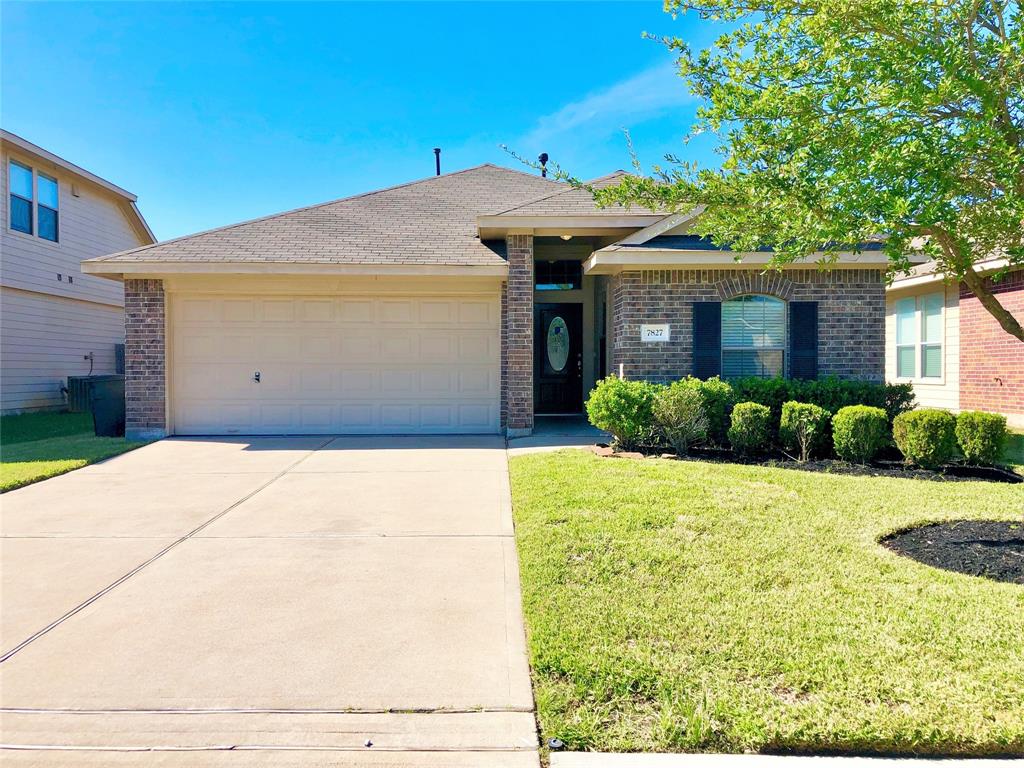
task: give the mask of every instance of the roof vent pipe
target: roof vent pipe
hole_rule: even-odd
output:
[[[435,157],[435,175],[440,176],[441,172],[440,158],[441,148],[436,146],[433,150]]]
[[[546,178],[547,172],[546,165],[549,158],[548,154],[545,152],[539,155],[538,159],[541,165],[541,176]]]

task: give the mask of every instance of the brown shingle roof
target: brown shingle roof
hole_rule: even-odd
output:
[[[284,262],[398,265],[405,264],[479,266],[503,264],[503,243],[482,243],[477,236],[476,217],[566,186],[556,181],[514,170],[486,164],[473,168],[310,207],[299,209],[94,259],[105,263],[130,262]]]
[[[527,216],[594,216],[649,215],[664,215],[643,207],[633,205],[628,209],[618,203],[601,209],[596,206],[592,195],[588,190],[561,184],[559,189],[547,192],[543,196],[517,204],[507,209],[493,213],[492,215]],[[625,177],[629,175],[626,171],[618,170],[613,173],[585,183],[590,187],[601,189],[617,184]]]

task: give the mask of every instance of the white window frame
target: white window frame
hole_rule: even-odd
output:
[[[40,172],[38,169],[34,169],[34,178],[35,230],[35,236],[42,240],[55,245],[59,244],[60,240],[60,180],[54,175]],[[55,239],[43,237],[40,232],[40,226],[41,218],[39,214],[39,208],[44,208],[55,213]],[[53,183],[56,190],[56,207],[51,207],[42,203],[40,199],[39,188],[40,176]]]
[[[895,329],[894,336],[894,365],[895,379],[899,382],[928,385],[944,385],[946,369],[946,299],[945,290],[920,295],[903,297],[895,301],[893,305]],[[914,322],[915,337],[912,343],[900,343],[898,338],[899,324],[899,314],[898,307],[901,301],[911,300],[915,301]],[[931,298],[938,298],[940,307],[939,320],[939,341],[924,342],[925,316],[923,309],[925,301]],[[922,375],[924,367],[923,362],[924,348],[939,346],[940,374],[936,377],[926,377]],[[914,372],[912,376],[901,376],[899,369],[899,350],[908,347],[914,348]]]
[[[60,200],[61,182],[57,174],[44,172],[43,175],[55,182],[57,186],[57,240],[52,240],[42,237],[39,233],[39,200],[38,177],[40,172],[34,163],[17,157],[9,157],[6,169],[7,176],[6,185],[8,215],[6,223],[6,231],[14,236],[31,239],[51,247],[59,248],[61,243],[61,229]],[[10,203],[10,197],[14,194],[10,189],[11,165],[17,165],[30,171],[32,179],[32,198],[31,202],[32,216],[32,233],[27,233],[13,227],[13,209]]]
[[[751,297],[759,297],[779,302],[782,306],[783,316],[783,336],[781,345],[765,346],[731,346],[726,344],[723,330],[720,350],[722,365],[722,375],[724,379],[724,360],[726,351],[777,351],[781,353],[782,363],[779,377],[788,379],[789,357],[789,348],[788,336],[789,330],[788,303],[779,297],[766,294],[751,293],[734,296],[722,302],[723,310],[726,303],[738,301]]]

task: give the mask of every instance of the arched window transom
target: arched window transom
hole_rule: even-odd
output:
[[[786,337],[786,303],[781,299],[760,295],[747,295],[723,302],[721,315],[722,361],[722,373],[724,378],[738,378],[746,376],[772,377],[784,375],[784,361]]]

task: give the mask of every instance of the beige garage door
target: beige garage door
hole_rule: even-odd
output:
[[[493,433],[499,430],[500,345],[498,296],[492,295],[274,296],[178,294],[171,299],[171,416],[176,434],[228,434]]]

